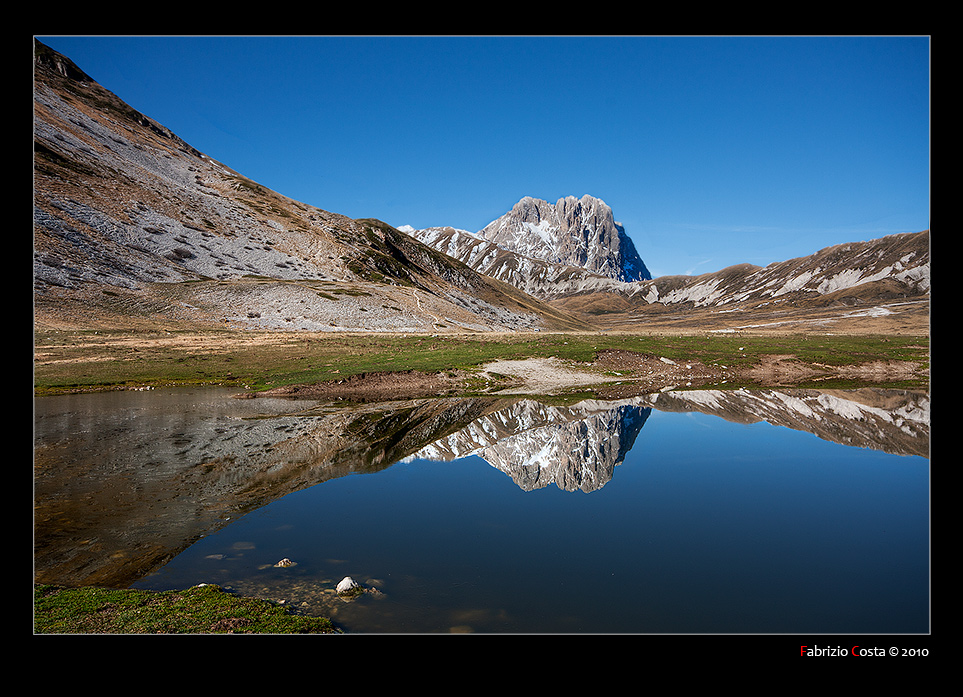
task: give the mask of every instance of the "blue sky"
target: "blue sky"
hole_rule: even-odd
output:
[[[332,212],[416,227],[447,225],[476,232],[527,195],[553,202],[564,196],[591,194],[608,202],[654,275],[705,273],[744,261],[760,265],[806,255],[830,245],[929,228],[930,38],[926,37],[201,37],[37,36],[132,106],[159,121],[196,148],[277,192]]]

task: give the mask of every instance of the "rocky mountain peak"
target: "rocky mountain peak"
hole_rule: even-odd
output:
[[[80,82],[94,82],[91,78],[68,58],[50,49],[35,39],[35,59],[38,69],[49,71],[64,78]]]
[[[508,212],[479,231],[478,236],[525,257],[581,268],[620,281],[638,281],[651,279],[651,275],[621,224],[615,221],[612,210],[603,200],[590,195],[580,197],[570,196],[560,198],[555,204],[528,196],[524,197]]]

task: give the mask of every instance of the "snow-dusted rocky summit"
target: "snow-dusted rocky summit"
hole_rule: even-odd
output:
[[[435,227],[418,230],[405,226],[398,228],[416,239],[488,276],[504,281],[537,297],[546,298],[565,293],[612,289],[613,284],[625,291],[624,286],[651,279],[651,275],[620,223],[616,222],[611,209],[604,201],[587,194],[580,199],[572,196],[559,199],[555,204],[525,196],[508,212],[475,233],[450,227]]]
[[[479,231],[478,236],[525,257],[586,269],[591,272],[621,281],[637,281],[650,279],[651,275],[621,225],[614,220],[612,209],[603,201],[590,195],[584,195],[581,199],[571,196],[561,198],[554,204],[530,197],[524,197],[508,212]]]

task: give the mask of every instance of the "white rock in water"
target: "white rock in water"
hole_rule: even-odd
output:
[[[346,577],[340,581],[336,588],[337,594],[346,593],[360,588],[360,585],[350,577]]]

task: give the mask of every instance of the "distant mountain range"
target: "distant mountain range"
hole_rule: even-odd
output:
[[[914,299],[929,308],[929,232],[911,233],[833,247],[802,258],[760,268],[744,264],[701,276],[653,277],[609,206],[595,196],[565,197],[553,204],[525,196],[504,215],[476,233],[451,228],[397,229],[381,221],[352,219],[290,199],[261,185],[209,157],[98,84],[68,59],[35,41],[34,132],[34,314],[37,327],[221,327],[323,331],[429,331],[584,330],[619,321],[654,324],[664,321],[666,307],[694,313],[719,308],[749,312],[778,302],[783,308],[845,306]]]
[[[929,291],[929,231],[890,236],[869,242],[857,242],[827,248],[810,256],[761,267],[745,264],[698,276],[667,276],[653,279],[621,226],[614,221],[611,209],[601,200],[587,194],[580,199],[571,196],[560,200],[555,205],[527,196],[510,211],[476,233],[449,227],[435,227],[418,230],[402,226],[402,231],[492,277],[500,278],[543,298],[593,288],[615,289],[628,295],[642,295],[647,302],[710,304],[724,304],[752,297],[776,297],[797,291],[812,291],[823,295],[847,288],[890,278],[909,294],[915,295]]]

